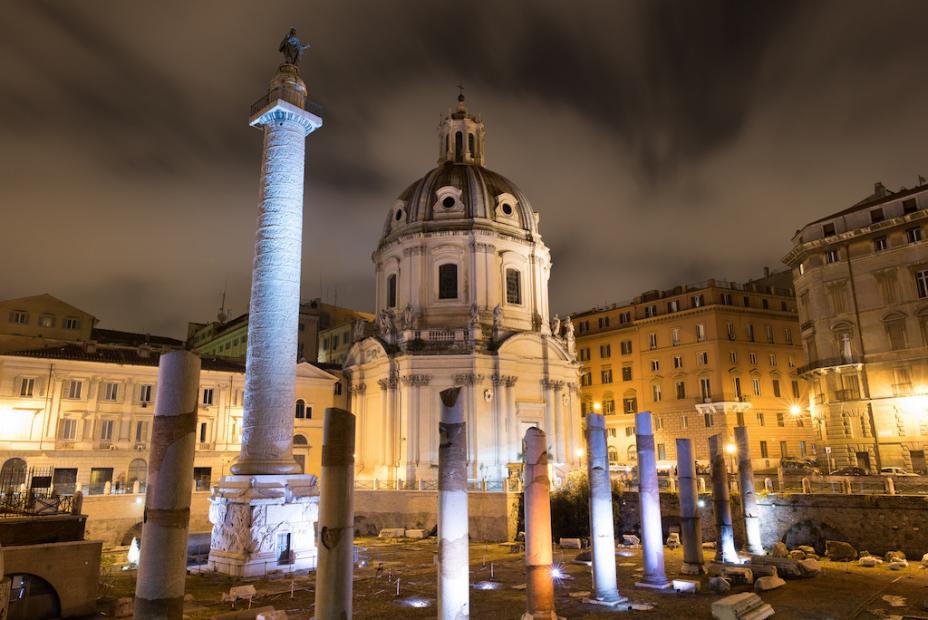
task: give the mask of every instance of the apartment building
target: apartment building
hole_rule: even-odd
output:
[[[798,301],[802,343],[809,361],[798,373],[810,387],[813,412],[824,420],[824,431],[830,466],[857,465],[872,470],[885,466],[900,466],[916,472],[927,473],[925,451],[928,447],[928,279],[928,185],[921,181],[917,187],[893,192],[877,182],[873,193],[853,206],[805,225],[793,238],[793,247],[783,261],[792,269]]]
[[[744,285],[718,280],[643,293],[630,302],[594,309],[571,315],[576,327],[578,358],[581,364],[581,396],[583,413],[599,409],[606,417],[610,462],[631,464],[635,459],[634,413],[647,410],[653,413],[657,458],[662,468],[674,465],[676,457],[675,438],[692,438],[697,459],[708,461],[708,436],[719,433],[731,438],[734,425],[747,426],[755,468],[775,468],[783,456],[816,458],[819,446],[819,428],[808,412],[806,387],[796,372],[804,363],[796,307],[789,272],[768,274]]]

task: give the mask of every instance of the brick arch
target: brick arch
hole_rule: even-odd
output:
[[[123,535],[120,543],[122,546],[126,546],[130,545],[133,538],[137,538],[141,542],[143,522],[138,522],[126,531]]]
[[[838,529],[822,521],[814,519],[807,519],[793,523],[784,524],[783,531],[778,533],[778,540],[783,541],[790,549],[802,545],[807,545],[815,548],[817,554],[821,555],[825,554],[825,540],[832,540],[845,541],[849,539]]]

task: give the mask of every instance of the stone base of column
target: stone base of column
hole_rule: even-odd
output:
[[[680,573],[684,575],[697,575],[706,574],[706,569],[704,565],[684,562],[681,566]]]
[[[566,620],[566,618],[559,616],[554,612],[547,613],[541,614],[537,613],[533,614],[526,612],[521,616],[521,620]]]
[[[648,589],[663,590],[670,589],[672,586],[672,582],[669,580],[657,581],[651,581],[644,580],[634,583],[635,587]]]
[[[619,606],[626,607],[628,603],[629,599],[623,596],[618,596],[615,600],[610,600],[591,598],[587,598],[581,599],[584,603],[614,608]]]
[[[303,474],[287,475],[231,475],[222,479],[210,499],[209,520],[213,524],[208,570],[239,577],[261,576],[276,571],[315,569],[317,558],[315,527],[318,517],[319,490],[315,476]]]

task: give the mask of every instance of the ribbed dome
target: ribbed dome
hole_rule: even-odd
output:
[[[459,230],[463,228],[499,226],[500,232],[507,232],[522,238],[532,238],[537,232],[535,217],[528,200],[517,186],[500,174],[475,164],[444,162],[408,187],[399,197],[390,212],[385,225],[383,242],[409,232],[440,230],[444,228]]]

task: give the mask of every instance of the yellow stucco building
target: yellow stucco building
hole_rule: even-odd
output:
[[[670,468],[676,461],[675,438],[691,437],[698,460],[708,461],[708,436],[720,433],[731,438],[734,425],[747,426],[755,469],[775,469],[783,456],[816,459],[819,446],[819,424],[808,415],[806,387],[797,375],[797,368],[804,364],[795,299],[789,271],[741,284],[717,280],[660,291],[647,291],[630,302],[581,312],[571,316],[576,329],[578,357],[581,364],[581,400],[584,413],[599,408],[606,416],[610,461],[615,464],[632,464],[635,459],[634,412],[652,411],[659,467]]]

